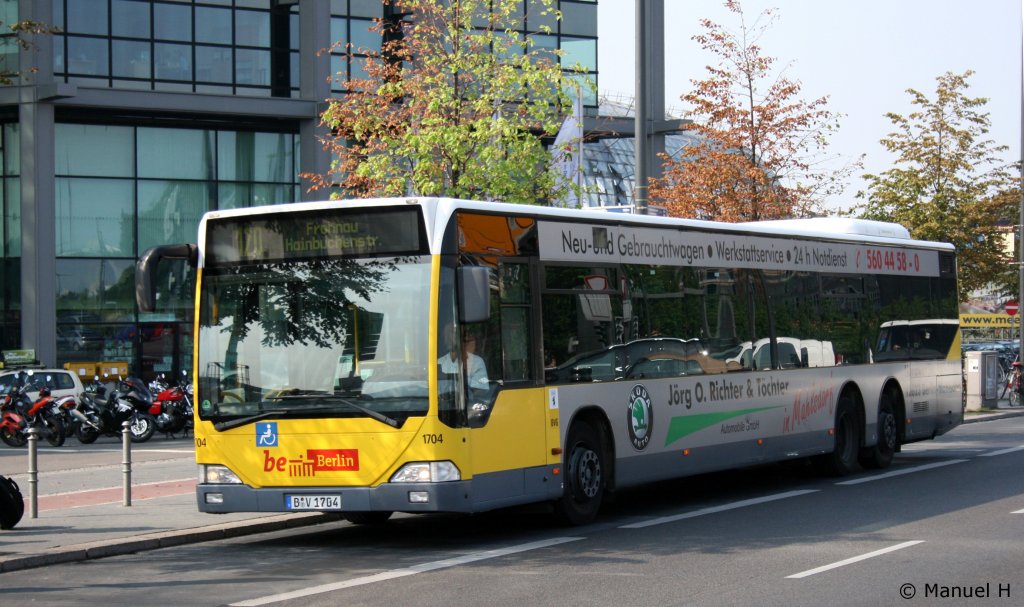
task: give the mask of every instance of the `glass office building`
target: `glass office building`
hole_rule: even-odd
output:
[[[620,207],[632,205],[636,180],[636,141],[633,136],[634,100],[630,98],[610,98],[603,95],[598,102],[598,114],[590,123],[580,162],[582,194],[579,200],[580,207]],[[671,129],[661,134],[660,140],[655,139],[653,143],[671,158],[677,160],[683,156],[686,146],[695,145],[699,138],[693,131],[686,131],[679,129],[686,121],[667,112],[665,119]],[[658,158],[656,168],[660,175],[660,166],[664,160]]]
[[[0,0],[0,20],[7,24],[25,18],[59,27],[60,34],[33,37],[34,48],[21,51],[10,37],[0,40],[0,57],[6,70],[32,71],[27,78],[0,89],[0,209],[2,236],[0,255],[0,349],[32,349],[45,365],[82,361],[122,361],[143,378],[191,370],[191,276],[183,267],[171,268],[160,280],[159,311],[141,315],[134,304],[134,263],[152,245],[195,240],[199,217],[210,210],[324,198],[324,192],[307,192],[300,174],[326,172],[331,160],[319,142],[319,115],[327,98],[345,93],[338,86],[344,76],[359,76],[363,57],[320,51],[338,42],[371,52],[380,48],[380,37],[370,30],[374,19],[393,17],[390,6],[380,0]],[[597,0],[558,0],[562,20],[531,15],[528,0],[523,2],[525,32],[550,25],[552,35],[538,36],[537,44],[562,50],[564,64],[582,64],[597,82]]]

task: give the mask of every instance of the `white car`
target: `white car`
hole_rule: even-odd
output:
[[[19,373],[27,373],[26,381],[30,388],[27,394],[31,399],[36,400],[40,389],[44,386],[50,387],[52,396],[59,397],[70,395],[77,397],[86,390],[76,373],[63,369],[43,369],[11,369],[0,371],[0,393],[5,393],[15,384]]]

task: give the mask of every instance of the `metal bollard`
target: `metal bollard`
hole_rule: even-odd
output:
[[[127,507],[131,507],[131,439],[130,422],[126,421],[122,423],[122,462],[123,484],[123,506]]]
[[[28,453],[29,457],[28,466],[28,476],[29,510],[30,518],[34,519],[38,518],[38,493],[37,489],[38,481],[37,452],[39,429],[35,427],[30,427],[27,432],[28,436]]]

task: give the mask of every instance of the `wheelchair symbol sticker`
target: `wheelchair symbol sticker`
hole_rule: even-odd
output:
[[[278,447],[278,433],[277,422],[263,422],[255,424],[256,436],[256,447]]]

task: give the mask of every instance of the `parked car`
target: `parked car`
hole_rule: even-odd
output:
[[[27,393],[30,398],[34,400],[38,398],[39,391],[44,385],[50,388],[52,396],[59,397],[71,395],[77,397],[86,390],[76,373],[63,369],[55,369],[40,368],[36,369],[7,369],[0,372],[0,393],[6,392],[17,380],[18,373],[31,371],[31,375],[26,380],[31,387]]]
[[[675,357],[681,360],[703,360],[707,358],[706,347],[697,339],[685,339],[662,337],[650,337],[636,340],[623,344],[616,344],[604,349],[584,353],[576,356],[555,368],[548,368],[545,373],[547,383],[571,383],[601,381],[609,381],[627,376],[630,368],[641,362]]]
[[[104,337],[96,331],[79,327],[64,327],[58,326],[57,331],[57,341],[58,347],[62,350],[79,351],[102,348],[104,341]]]

